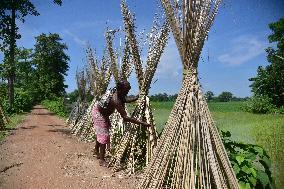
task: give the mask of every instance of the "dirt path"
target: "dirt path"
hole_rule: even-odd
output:
[[[41,189],[45,188],[52,189],[71,188],[78,189],[82,188],[103,189],[129,189],[134,188],[136,179],[125,176],[121,173],[113,174],[111,170],[107,168],[99,166],[98,161],[92,155],[93,144],[80,141],[75,137],[69,134],[69,129],[64,125],[64,121],[60,119],[40,106],[36,106],[34,109],[9,137],[0,145],[0,189]]]

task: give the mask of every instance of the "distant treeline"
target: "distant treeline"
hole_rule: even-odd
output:
[[[230,92],[223,92],[218,96],[214,96],[214,93],[210,91],[207,91],[204,95],[208,102],[220,102],[239,101],[245,101],[249,99],[249,97],[242,98],[238,97],[236,97]],[[174,101],[175,101],[178,95],[178,94],[171,95],[166,93],[157,93],[159,94],[150,95],[149,97],[151,101],[159,102]],[[67,96],[71,102],[75,102],[77,100],[78,96],[78,90],[76,90],[72,92],[67,94]],[[87,94],[87,97],[88,101],[92,101],[93,97],[89,94]],[[134,96],[135,95],[130,95],[130,97]]]
[[[152,95],[150,96],[150,100],[152,101],[156,101],[160,102],[165,101],[175,101],[178,95],[179,94],[169,95],[166,93],[157,93],[159,94]]]
[[[236,97],[230,92],[223,92],[218,96],[214,96],[214,93],[210,91],[207,91],[205,94],[205,99],[206,97],[207,101],[214,102],[220,102],[237,101],[245,101],[249,99],[249,97],[242,98],[238,97]],[[170,95],[166,93],[157,93],[159,94],[150,95],[150,100],[153,101],[161,102],[166,101],[175,101],[178,95],[179,94]]]

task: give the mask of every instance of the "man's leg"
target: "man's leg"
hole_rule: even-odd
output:
[[[105,156],[106,144],[100,144],[100,165],[103,166],[107,166],[105,159]]]
[[[110,142],[108,142],[106,146],[106,152],[107,150],[110,155],[111,153],[111,149]],[[107,153],[107,155],[108,155],[108,154]]]
[[[100,144],[97,140],[96,142],[94,151],[94,155],[96,155],[97,159],[100,159],[100,155],[99,151],[100,147]]]

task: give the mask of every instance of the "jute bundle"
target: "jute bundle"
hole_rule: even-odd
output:
[[[125,39],[125,43],[124,46],[119,47],[123,49],[122,55],[121,66],[119,63],[119,57],[113,46],[113,41],[115,37],[115,33],[119,31],[117,30],[110,30],[106,32],[105,37],[106,37],[107,53],[109,57],[110,70],[113,76],[115,83],[117,83],[122,79],[127,80],[129,77],[131,73],[132,67],[131,60],[131,56],[129,50],[129,44],[127,39]],[[120,115],[116,110],[111,116],[110,118],[112,127],[110,132],[112,148],[114,148],[117,143],[123,134],[124,130],[124,126],[122,117]],[[89,140],[91,140],[95,138],[95,132],[93,131],[94,132],[89,132],[86,138]],[[125,106],[126,110],[128,109]]]
[[[122,56],[121,65],[120,67],[118,63],[119,61],[118,57],[116,54],[113,47],[113,40],[115,36],[115,32],[108,32],[106,35],[107,44],[109,52],[111,59],[111,66],[115,80],[116,83],[123,79],[123,80],[127,80],[129,77],[131,73],[133,65],[132,62],[132,57],[130,53],[129,41],[125,36],[125,42]],[[119,113],[115,110],[116,111],[112,114],[110,118],[112,127],[110,132],[111,134],[111,151],[112,153],[118,144],[119,146],[119,142],[124,133],[125,129],[124,125],[123,120]],[[127,107],[125,105],[125,109],[128,114]]]
[[[66,122],[69,126],[72,129],[82,117],[85,113],[87,108],[88,108],[86,93],[87,93],[87,81],[86,76],[84,71],[78,71],[77,69],[76,73],[76,77],[78,92],[78,98],[74,106],[73,107],[71,112]]]
[[[106,91],[110,81],[111,73],[109,62],[109,57],[106,50],[105,49],[104,54],[101,60],[99,61],[94,54],[93,50],[89,47],[87,50],[87,61],[89,66],[87,70],[87,74],[90,85],[94,98],[92,102],[86,111],[86,112],[80,121],[77,123],[72,131],[73,134],[79,136],[83,139],[86,139],[89,133],[93,131],[92,128],[93,128],[92,119],[92,110],[95,104],[105,92]]]
[[[122,1],[122,11],[127,39],[129,40],[130,49],[133,59],[140,92],[137,106],[132,114],[132,117],[142,121],[146,121],[152,125],[151,127],[147,128],[135,124],[127,123],[125,127],[125,131],[120,141],[120,145],[116,147],[114,155],[111,160],[109,165],[114,167],[115,171],[125,167],[129,173],[133,173],[137,170],[145,166],[149,161],[152,155],[153,150],[157,142],[157,134],[155,125],[148,96],[150,85],[162,53],[167,42],[169,29],[167,23],[164,23],[160,28],[157,22],[155,22],[152,30],[147,59],[145,72],[143,68],[139,49],[135,34],[135,28],[133,16],[128,9],[124,1]]]
[[[201,51],[204,43],[219,7],[221,0],[205,0],[201,1],[197,0],[187,0],[179,1],[161,0],[173,33],[181,58],[184,68],[184,76],[182,86],[178,96],[157,146],[152,159],[145,171],[143,176],[138,186],[139,189],[147,189],[170,188],[179,189],[208,188],[215,188],[219,189],[226,188],[239,188],[237,180],[216,127],[210,113],[205,99],[201,91],[197,75],[197,66]]]

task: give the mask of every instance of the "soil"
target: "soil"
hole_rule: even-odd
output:
[[[65,125],[64,121],[45,109],[41,106],[35,106],[31,113],[29,113],[25,119],[0,145],[0,188],[3,189],[56,189],[66,188],[83,189],[87,188],[98,189],[132,189],[137,183],[137,178],[134,176],[127,176],[121,172],[114,173],[110,168],[99,166],[99,161],[94,157],[92,151],[94,144],[81,141],[76,137],[70,134],[70,129]]]

